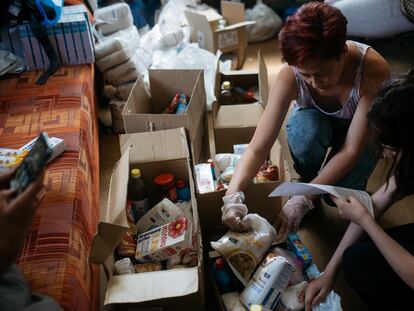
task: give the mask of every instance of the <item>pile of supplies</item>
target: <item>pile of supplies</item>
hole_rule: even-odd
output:
[[[147,53],[145,49],[140,48],[140,37],[137,29],[133,24],[133,18],[129,6],[124,2],[98,9],[94,13],[94,35],[97,41],[95,48],[96,67],[103,73],[105,81],[104,93],[110,100],[111,113],[113,118],[113,126],[115,131],[119,132],[123,130],[122,118],[121,114],[127,99],[137,79],[142,79],[151,62],[151,56]]]
[[[117,248],[115,267],[117,274],[126,274],[165,270],[183,267],[195,267],[198,263],[196,235],[194,231],[190,189],[185,181],[181,179],[175,179],[174,175],[168,172],[156,176],[152,181],[152,188],[156,189],[150,199],[150,193],[148,185],[144,181],[138,168],[132,168],[128,186],[126,212],[129,228]],[[150,204],[159,201],[156,205]]]
[[[297,234],[289,234],[286,243],[275,245],[276,239],[276,230],[269,224],[267,220],[256,214],[248,214],[243,220],[250,229],[245,232],[239,232],[229,231],[217,241],[212,241],[211,246],[214,250],[209,253],[210,267],[217,289],[224,305],[228,311],[234,311],[253,310],[255,306],[260,306],[259,310],[296,311],[304,309],[304,301],[300,301],[299,297],[305,290],[310,280],[317,278],[320,274],[316,266],[312,261],[312,256]],[[340,297],[332,291],[326,301],[317,306],[312,310],[326,310],[337,311],[341,310]]]
[[[246,149],[249,144],[238,144],[233,145],[234,153],[220,153],[215,155],[214,160],[210,159],[205,163],[195,165],[195,170],[197,190],[200,194],[227,189],[235,171],[238,163]],[[263,183],[271,181],[276,181],[279,179],[277,167],[269,161],[265,161],[252,181],[255,183]]]
[[[258,87],[253,87],[247,90],[246,90],[241,87],[234,87],[230,81],[224,81],[221,86],[220,99],[219,97],[220,105],[229,105],[244,104],[248,104],[258,102],[260,98],[259,91]]]

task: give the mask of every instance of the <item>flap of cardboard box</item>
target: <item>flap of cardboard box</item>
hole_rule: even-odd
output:
[[[198,13],[185,10],[185,14],[189,24],[192,29],[192,39],[193,43],[195,41],[199,43],[200,47],[212,52],[214,52],[214,48],[213,31],[211,26],[205,15]]]
[[[251,104],[246,104],[227,106],[221,106],[217,114],[214,126],[216,129],[223,128],[232,128],[239,127],[237,128],[250,127],[256,127],[263,113],[263,108],[261,104],[257,103]]]
[[[227,1],[221,1],[221,11],[223,16],[227,21],[229,25],[240,23],[245,21],[245,7],[244,3],[239,3]]]
[[[127,220],[125,207],[126,203],[128,181],[130,148],[128,146],[113,170],[111,177],[109,189],[109,195],[107,205],[104,210],[103,217],[98,225],[98,230],[94,237],[90,257],[92,262],[103,263],[108,256],[112,253],[129,227]]]
[[[255,24],[256,24],[256,21],[243,21],[245,22],[235,23],[237,24],[232,24],[221,29],[216,29],[215,31],[216,33],[223,32],[230,30],[238,29],[239,28],[250,25]]]
[[[130,94],[128,98],[122,114],[126,114],[147,113],[152,111],[150,104],[151,104],[150,100],[151,96],[145,88],[143,81],[139,78],[135,83]],[[141,105],[135,105],[138,101]]]
[[[177,129],[140,133],[128,134],[120,135],[120,143],[121,153],[123,153],[131,146],[130,162],[135,163],[139,162],[142,163],[181,159],[185,159],[189,158],[189,152],[187,142],[185,128],[177,128]],[[155,145],[154,142],[158,142]]]
[[[155,272],[116,276],[112,276],[109,282],[106,293],[104,304],[123,303],[132,303],[150,301],[166,298],[185,296],[199,291],[199,272],[197,267],[194,268],[178,269]],[[156,300],[153,305],[157,305]],[[182,309],[187,309],[184,305]]]

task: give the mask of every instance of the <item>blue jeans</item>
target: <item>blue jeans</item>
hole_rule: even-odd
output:
[[[289,118],[286,128],[288,143],[297,173],[300,175],[303,182],[309,182],[316,177],[322,166],[327,154],[328,148],[331,147],[327,160],[331,159],[342,147],[351,121],[332,117],[325,114],[314,108],[294,108]],[[374,151],[373,147],[368,145],[363,152],[360,158],[351,171],[342,179],[335,184],[337,186],[361,190],[365,189],[367,181],[375,166],[378,159],[378,153]]]

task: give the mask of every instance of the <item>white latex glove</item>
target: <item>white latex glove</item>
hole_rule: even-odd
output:
[[[313,202],[305,196],[301,195],[297,195],[290,198],[282,209],[276,221],[275,226],[278,234],[277,241],[285,241],[287,236],[291,232],[296,232],[305,214],[310,210],[314,208]]]
[[[221,209],[222,211],[222,223],[229,227],[232,231],[242,232],[246,231],[249,227],[243,222],[243,218],[247,215],[248,211],[247,206],[243,204],[245,197],[243,192],[236,192],[236,193],[229,195],[223,197],[223,202],[224,204]]]

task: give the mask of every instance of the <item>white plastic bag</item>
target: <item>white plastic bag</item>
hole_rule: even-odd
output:
[[[118,3],[116,4],[97,9],[94,13],[94,18],[97,25],[96,26],[97,30],[101,32],[104,35],[112,34],[120,30],[125,29],[133,25],[133,18],[129,6],[125,3]]]
[[[163,41],[166,46],[175,46],[179,44],[183,40],[184,36],[183,31],[181,27],[182,21],[185,20],[184,9],[185,11],[185,4],[183,0],[170,0],[164,7],[161,12],[158,22]]]
[[[215,165],[221,174],[222,173],[229,167],[236,167],[238,162],[241,158],[241,155],[235,154],[225,153],[221,153],[223,154],[216,154],[215,157]]]
[[[267,40],[274,37],[282,27],[282,21],[280,17],[269,7],[262,3],[262,0],[258,0],[255,6],[251,9],[246,9],[245,19],[248,21],[256,21],[256,23],[251,25],[247,25],[248,35],[248,42],[258,42]]]

